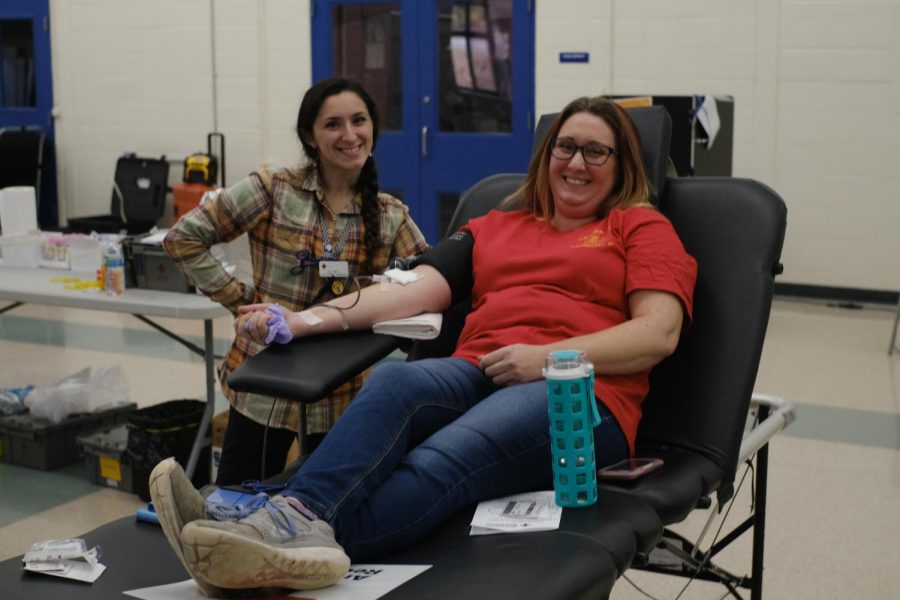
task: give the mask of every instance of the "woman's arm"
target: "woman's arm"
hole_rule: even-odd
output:
[[[684,315],[681,301],[672,293],[650,290],[639,290],[630,294],[628,299],[632,319],[605,330],[546,345],[534,345],[516,344],[501,348],[482,357],[481,367],[497,384],[504,385],[541,379],[545,356],[554,350],[571,349],[584,351],[598,374],[624,374],[642,371],[655,365],[674,351],[679,339]]]
[[[433,267],[421,265],[412,270],[421,276],[417,281],[404,285],[393,283],[385,290],[378,284],[364,288],[359,295],[351,293],[305,311],[322,321],[313,325],[298,312],[287,311],[284,316],[294,338],[340,331],[346,328],[356,330],[369,329],[375,322],[406,317],[428,312],[442,312],[450,306],[451,292],[447,280]],[[265,309],[269,305],[249,305],[240,308],[235,324],[236,335],[247,337],[258,343],[264,343],[268,333],[268,321],[271,316]],[[340,310],[326,306],[345,308]]]
[[[252,289],[246,286],[235,276],[227,272],[222,264],[211,252],[211,247],[216,244],[231,241],[252,228],[269,213],[269,202],[261,176],[250,176],[228,190],[220,190],[204,200],[199,207],[181,217],[170,229],[163,242],[164,251],[175,263],[186,279],[206,295],[233,312],[240,306],[252,302]]]

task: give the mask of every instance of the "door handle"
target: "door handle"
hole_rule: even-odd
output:
[[[421,153],[422,157],[428,157],[428,142],[427,138],[428,134],[428,126],[423,126],[421,130],[421,139],[420,143]]]

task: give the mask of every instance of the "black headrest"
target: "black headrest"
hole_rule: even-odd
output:
[[[652,187],[654,202],[661,196],[665,188],[667,167],[671,137],[671,119],[665,107],[661,106],[627,108],[626,110],[635,123],[639,134],[645,168]],[[541,115],[536,127],[532,150],[533,154],[539,150],[547,133],[557,113]]]

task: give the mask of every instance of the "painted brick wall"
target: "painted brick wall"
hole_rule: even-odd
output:
[[[217,119],[218,129],[226,134],[227,183],[232,184],[262,164],[292,164],[301,156],[293,129],[302,92],[308,87],[311,75],[308,3],[289,0],[215,0],[216,112],[213,107],[212,13],[209,0],[54,0],[51,5],[54,87],[59,165],[61,214],[70,217],[108,213],[115,160],[125,152],[173,158],[169,183],[180,181],[182,157],[206,148],[206,137]]]
[[[536,113],[554,112],[574,96],[585,94],[725,94],[735,96],[734,175],[756,178],[774,187],[785,199],[790,210],[783,282],[893,290],[900,288],[900,167],[900,0],[690,0],[536,0]],[[209,0],[55,0],[51,2],[55,93],[58,109],[62,214],[73,216],[106,212],[115,158],[125,151],[178,157],[202,148],[213,121]],[[292,164],[301,155],[293,131],[299,99],[312,78],[308,2],[297,0],[215,0],[219,129],[227,134],[229,183],[263,164]],[[559,64],[559,52],[589,51],[588,64]]]
[[[734,175],[755,178],[772,186],[787,200],[789,224],[783,259],[785,270],[781,282],[887,290],[900,289],[900,166],[900,1],[735,0],[695,0],[687,3],[662,0],[574,0],[567,2],[538,2],[536,19],[537,113],[553,112],[577,94],[725,94],[735,96]],[[592,59],[585,65],[559,64],[559,51],[589,51]]]

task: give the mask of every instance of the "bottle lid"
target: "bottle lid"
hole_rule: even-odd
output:
[[[559,379],[577,379],[588,376],[593,372],[593,366],[584,352],[577,350],[560,350],[548,354],[545,358],[545,364],[543,373],[546,378]]]

